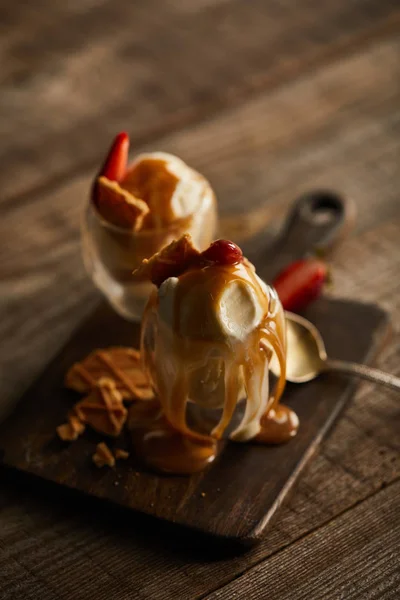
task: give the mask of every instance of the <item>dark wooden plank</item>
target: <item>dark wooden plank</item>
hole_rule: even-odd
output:
[[[162,137],[155,142],[138,146],[137,150],[163,149],[179,155],[206,175],[216,190],[224,212],[243,211],[244,202],[247,210],[261,207],[262,222],[271,217],[271,210],[265,215],[265,204],[275,204],[281,207],[297,194],[312,186],[336,186],[339,180],[342,191],[353,197],[360,207],[370,207],[361,214],[359,222],[365,227],[374,223],[373,209],[380,208],[381,219],[391,216],[395,202],[399,129],[399,41],[397,36],[372,46],[365,53],[355,55],[312,73],[271,93],[261,95],[202,123]],[[77,208],[86,195],[92,173],[69,181],[36,195],[29,194],[8,202],[4,195],[3,205],[9,210],[32,203],[49,200],[54,206],[58,193],[63,197],[71,185],[68,209]],[[257,224],[261,221],[256,214]]]
[[[400,572],[398,560],[398,551],[400,543],[400,482],[396,482],[386,489],[376,494],[356,507],[317,531],[309,535],[250,570],[244,575],[213,594],[207,596],[207,600],[232,600],[236,598],[246,598],[246,600],[259,600],[267,596],[270,600],[298,600],[306,598],[323,598],[327,600],[335,600],[342,597],[348,600],[397,599],[400,588]]]
[[[144,3],[82,0],[71,2],[41,0],[30,7],[28,3],[2,3],[0,18],[1,37],[0,58],[2,66],[0,107],[2,140],[0,184],[3,198],[27,192],[49,179],[94,163],[117,129],[128,129],[137,145],[183,123],[194,122],[220,107],[232,104],[249,94],[299,76],[303,72],[371,38],[382,36],[398,24],[398,3],[394,0],[343,0],[328,4],[313,0],[283,3],[279,0],[223,0],[187,2],[148,0]]]
[[[147,472],[130,461],[113,470],[99,472],[90,461],[95,448],[93,438],[83,436],[77,443],[63,447],[56,438],[55,429],[63,421],[76,396],[63,388],[64,375],[70,366],[96,348],[137,343],[139,329],[134,324],[130,326],[105,304],[86,321],[18,405],[11,416],[0,427],[0,456],[4,464],[97,497],[110,500],[129,508],[209,534],[246,543],[257,541],[309,458],[316,450],[322,438],[354,390],[354,381],[338,377],[322,377],[306,386],[288,386],[283,400],[298,413],[301,424],[298,434],[290,443],[267,448],[260,445],[228,443],[218,460],[206,472],[190,477],[166,477]],[[329,355],[357,362],[367,362],[381,347],[387,337],[389,323],[387,315],[375,306],[346,302],[322,300],[310,310],[309,316],[323,335]]]

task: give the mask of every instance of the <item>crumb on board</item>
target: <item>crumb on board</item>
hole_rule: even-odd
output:
[[[74,441],[83,433],[85,429],[85,425],[79,418],[74,415],[70,415],[68,422],[57,427],[56,430],[59,437],[62,441]]]
[[[122,460],[128,459],[130,455],[130,453],[120,448],[116,448],[114,451],[114,455],[117,460],[121,459]]]
[[[96,450],[92,457],[94,464],[99,468],[104,466],[115,467],[115,459],[113,455],[107,445],[103,441],[96,446]]]
[[[98,432],[110,436],[117,437],[121,432],[127,417],[127,409],[124,407],[122,395],[118,390],[114,381],[108,378],[101,378],[86,397],[74,406],[74,412],[77,417]]]

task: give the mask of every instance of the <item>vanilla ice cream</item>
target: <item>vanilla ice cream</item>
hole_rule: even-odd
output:
[[[185,338],[196,339],[205,339],[211,341],[223,340],[233,345],[237,342],[243,342],[246,338],[259,324],[265,313],[265,308],[268,303],[268,286],[254,273],[253,279],[249,281],[245,265],[240,265],[235,269],[236,277],[228,281],[215,299],[215,279],[209,277],[207,273],[196,273],[190,286],[176,277],[168,278],[160,287],[158,291],[158,309],[160,317],[164,322],[174,326]],[[174,323],[177,301],[182,305]],[[184,297],[179,298],[183,293]]]

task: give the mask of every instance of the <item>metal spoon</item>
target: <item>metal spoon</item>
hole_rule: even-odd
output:
[[[306,319],[296,314],[286,311],[285,313],[287,329],[287,349],[286,378],[288,382],[301,383],[309,381],[317,377],[320,373],[325,372],[335,371],[357,376],[364,379],[385,385],[400,391],[400,378],[371,367],[360,364],[328,358],[323,340],[317,328]]]

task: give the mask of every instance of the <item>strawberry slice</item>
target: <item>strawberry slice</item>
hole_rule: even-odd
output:
[[[312,258],[295,261],[283,270],[276,278],[273,283],[274,286],[285,310],[296,312],[301,310],[317,298],[320,294],[328,276],[328,269],[326,264],[320,260]]]
[[[99,192],[99,188],[98,183],[99,177],[105,177],[110,181],[121,181],[126,174],[129,149],[129,135],[125,132],[120,132],[115,138],[103,165],[93,182],[91,195],[93,202],[97,204]]]
[[[98,175],[99,176],[103,176],[112,181],[121,181],[126,174],[129,148],[129,135],[125,132],[121,132],[116,136],[104,163]]]

